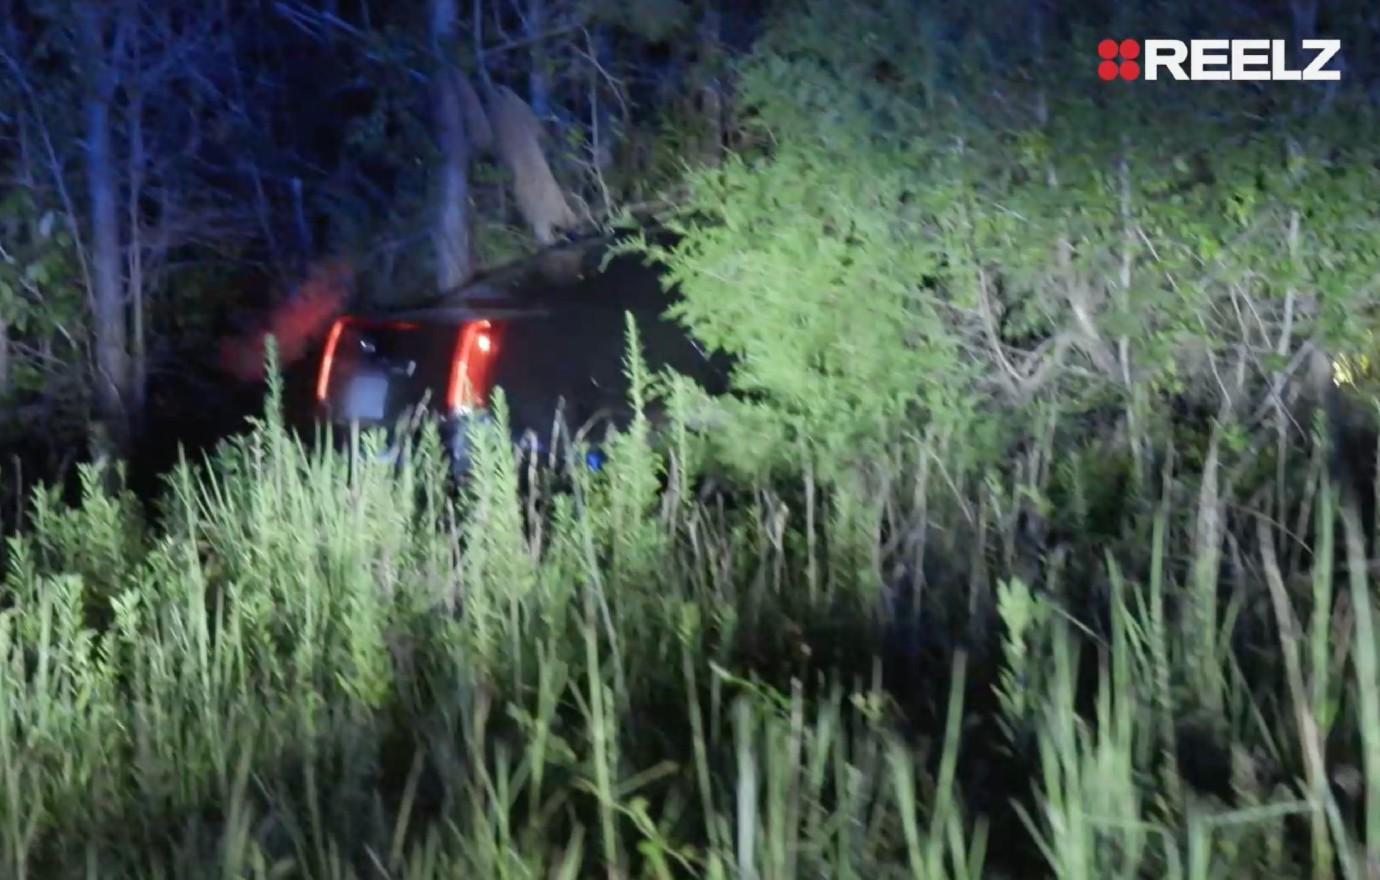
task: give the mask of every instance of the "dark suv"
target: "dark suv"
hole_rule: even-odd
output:
[[[321,417],[335,424],[380,427],[395,432],[422,410],[439,417],[445,442],[458,473],[467,467],[466,428],[471,419],[485,418],[494,387],[503,388],[515,441],[546,455],[568,439],[582,434],[589,444],[591,466],[599,464],[599,444],[608,427],[625,425],[631,415],[625,366],[625,316],[631,314],[637,324],[644,357],[652,370],[667,366],[697,379],[713,393],[725,385],[725,363],[704,353],[680,326],[663,315],[673,299],[662,289],[659,270],[632,256],[619,256],[604,264],[607,242],[561,247],[497,272],[421,307],[387,313],[344,315],[330,327],[319,365],[315,392]]]

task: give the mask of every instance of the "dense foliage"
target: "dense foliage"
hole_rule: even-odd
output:
[[[428,428],[398,466],[378,460],[375,437],[308,444],[284,425],[279,379],[253,428],[167,475],[153,508],[120,486],[116,464],[86,466],[76,504],[40,487],[0,563],[0,873],[17,877],[924,877],[1370,877],[1380,862],[1380,647],[1375,625],[1376,405],[1368,358],[1380,268],[1372,19],[1363,3],[1292,4],[1290,19],[1248,5],[1157,4],[1141,17],[1122,5],[831,3],[803,0],[750,19],[762,36],[743,57],[672,51],[693,73],[662,78],[699,96],[648,118],[622,184],[552,162],[572,192],[668,195],[658,256],[685,294],[677,313],[704,342],[736,356],[734,394],[713,400],[680,376],[648,375],[630,334],[628,368],[637,419],[610,444],[604,469],[543,470],[509,443],[502,399],[473,436],[474,473],[454,493],[439,481],[439,438]],[[370,203],[339,176],[316,207],[368,242],[407,216],[422,181],[406,83],[435,58],[416,8],[366,22],[327,4],[277,3],[336,69],[391,77],[343,128],[397,196]],[[82,335],[53,342],[83,311],[79,218],[61,204],[61,173],[0,204],[0,315],[20,357],[11,386],[39,396],[37,365],[81,355]],[[1346,32],[1346,78],[1336,87],[1099,82],[1093,74],[1092,36],[1166,31],[1185,34]],[[549,4],[581,33],[492,72],[525,87],[533,109],[565,129],[590,77],[614,89],[598,38],[630,56],[625,74],[657,68],[656,40],[708,41],[708,7],[669,0],[652,4]],[[479,7],[496,56],[519,48],[539,6]],[[480,229],[507,224],[505,187],[486,183],[476,172]],[[285,52],[249,14],[226,32],[250,34],[258,71]],[[213,286],[160,294],[194,319]],[[666,160],[710,141],[706,162]],[[711,115],[705,90],[734,101]]]
[[[1203,537],[1214,510],[1253,501],[1217,495],[1210,470],[1167,475],[1144,511],[1115,506],[1116,530],[1088,527],[1049,548],[1029,545],[1017,512],[1068,479],[1081,500],[1099,493],[1100,465],[1040,441],[1001,482],[891,469],[882,493],[760,483],[750,497],[701,499],[684,490],[696,432],[673,422],[677,443],[657,451],[641,418],[615,442],[608,467],[556,495],[523,481],[501,420],[475,434],[475,475],[454,502],[433,478],[441,457],[435,434],[425,435],[400,469],[376,457],[373,437],[345,452],[311,451],[281,426],[274,396],[266,420],[201,468],[184,465],[169,477],[159,522],[147,522],[133,496],[106,494],[99,473],[88,470],[80,506],[36,495],[31,529],[9,540],[1,627],[0,856],[12,876],[445,876],[1014,876],[1107,877],[1323,876],[1359,877],[1380,848],[1368,796],[1380,767],[1366,736],[1380,705],[1380,674],[1361,530],[1352,507],[1340,507],[1348,580],[1334,585],[1336,492],[1317,459],[1302,468],[1310,493],[1283,512],[1317,528],[1308,555],[1249,513],[1229,533],[1230,565],[1216,565],[1222,535]],[[1230,610],[1204,630],[1194,609],[1222,598]],[[950,449],[919,439],[922,461],[954,461]],[[919,569],[877,569],[885,559],[914,556]],[[929,536],[895,554],[894,532]]]
[[[1173,400],[1242,418],[1248,427],[1317,353],[1325,357],[1364,349],[1375,321],[1375,284],[1380,275],[1380,225],[1373,198],[1380,176],[1372,99],[1358,89],[1325,96],[1280,89],[1141,81],[1124,87],[1066,73],[1082,63],[1081,45],[1056,42],[1043,66],[995,63],[1004,34],[967,26],[970,40],[939,40],[932,35],[965,26],[934,10],[916,13],[909,3],[883,3],[861,10],[814,3],[782,20],[743,69],[738,85],[752,144],[727,163],[691,174],[681,245],[663,250],[688,297],[680,312],[706,341],[740,355],[739,387],[759,395],[832,458],[861,441],[931,423],[939,430],[972,430],[983,455],[1002,455],[1011,435],[990,443],[1003,411],[1023,423],[1043,403],[1067,412],[1111,406],[1138,432]]]

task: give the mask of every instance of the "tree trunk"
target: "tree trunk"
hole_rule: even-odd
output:
[[[610,102],[600,102],[598,96],[601,83],[601,73],[592,65],[588,73],[590,120],[592,135],[592,156],[595,167],[601,176],[613,168],[616,147],[614,117]],[[603,25],[590,28],[588,49],[601,67],[612,69],[612,61],[606,33]],[[624,131],[631,131],[630,121],[626,116],[622,119]],[[609,210],[608,198],[605,194],[604,209]]]
[[[9,364],[10,358],[8,332],[9,327],[8,322],[0,316],[0,401],[7,395],[9,388]]]
[[[556,240],[556,231],[573,227],[577,220],[551,170],[542,149],[542,131],[540,123],[530,107],[512,90],[504,86],[488,88],[487,100],[496,153],[510,173],[519,209],[540,244],[550,244]]]
[[[131,421],[136,431],[141,431],[147,385],[147,349],[145,333],[144,247],[141,204],[143,199],[143,186],[147,164],[147,155],[143,126],[143,96],[137,87],[130,92],[126,115],[129,141],[127,166],[129,243],[127,253],[128,277],[126,283],[131,306],[132,352],[129,394]],[[135,71],[141,68],[137,39],[131,42],[136,47],[133,62]],[[123,24],[137,29],[137,22],[131,18]]]
[[[291,181],[291,186],[293,206],[293,218],[298,256],[297,263],[293,268],[297,271],[304,270],[313,258],[315,249],[311,229],[306,217],[305,211],[303,183],[300,177],[294,176]]]
[[[83,51],[90,66],[84,96],[86,167],[92,234],[91,257],[91,295],[95,340],[95,394],[97,411],[115,453],[127,452],[129,441],[129,362],[124,294],[120,265],[120,240],[116,204],[115,160],[111,143],[111,108],[118,74],[107,56],[100,6],[88,3],[81,6],[80,28]]]
[[[699,28],[699,64],[705,68],[705,75],[700,87],[699,106],[705,126],[700,152],[702,161],[711,166],[718,165],[722,159],[725,139],[724,122],[724,105],[721,80],[718,69],[722,51],[720,43],[721,21],[718,11],[711,9],[704,15]]]
[[[430,11],[431,36],[437,64],[436,87],[436,122],[441,155],[439,172],[437,213],[433,233],[438,287],[444,292],[461,286],[473,274],[474,260],[469,203],[469,168],[472,150],[466,124],[466,105],[462,75],[454,66],[451,55],[457,24],[456,0],[431,0]]]
[[[525,36],[530,42],[530,65],[528,79],[528,102],[537,119],[545,119],[550,113],[548,78],[548,62],[545,44],[541,38],[545,25],[546,0],[528,0],[525,24]]]

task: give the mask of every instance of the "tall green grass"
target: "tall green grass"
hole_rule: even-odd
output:
[[[1306,512],[1257,507],[1218,479],[1216,446],[1203,472],[1174,474],[1168,448],[1155,497],[1123,499],[1116,528],[1051,537],[1061,513],[1048,500],[1097,492],[1087,455],[1067,453],[1051,427],[1027,463],[1003,473],[963,472],[933,439],[913,438],[843,482],[753,485],[700,495],[695,433],[672,423],[669,444],[656,444],[642,416],[614,441],[608,467],[561,488],[512,452],[500,401],[495,425],[476,429],[473,474],[456,496],[445,488],[439,438],[428,429],[399,466],[379,461],[373,436],[308,445],[282,426],[275,399],[261,422],[202,464],[183,463],[168,478],[157,519],[88,467],[79,506],[36,491],[27,530],[9,539],[0,605],[0,877],[576,877],[855,878],[1368,876],[1380,862],[1380,675],[1363,529],[1315,460],[1299,478],[1313,487]],[[1335,520],[1341,520],[1347,590],[1333,590]],[[633,364],[636,404],[659,391]],[[1033,548],[1020,532],[1033,517],[1050,526]],[[1303,518],[1314,537],[1290,537],[1274,524]]]

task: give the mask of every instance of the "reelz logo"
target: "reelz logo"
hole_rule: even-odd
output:
[[[1305,39],[1300,43],[1304,51],[1315,53],[1303,70],[1290,68],[1285,39],[1243,39],[1197,39],[1186,41],[1166,39],[1104,39],[1098,45],[1098,75],[1102,80],[1133,79],[1158,80],[1163,75],[1178,81],[1337,81],[1341,79],[1341,71],[1326,68],[1341,50],[1340,41],[1331,39]]]

